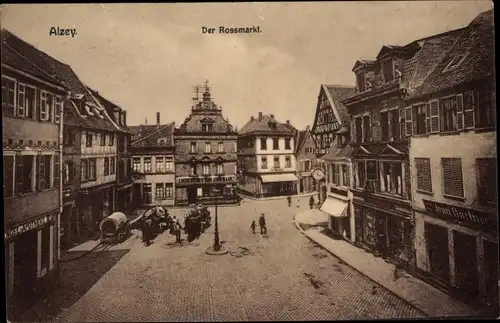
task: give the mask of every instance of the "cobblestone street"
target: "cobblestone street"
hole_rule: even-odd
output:
[[[213,243],[213,226],[197,240],[189,244],[185,240],[182,246],[174,245],[175,237],[166,232],[156,238],[152,246],[144,247],[137,233],[121,245],[112,249],[131,249],[104,276],[77,301],[54,319],[59,322],[110,321],[232,321],[255,320],[313,320],[403,318],[423,317],[422,313],[380,286],[374,283],[312,243],[295,228],[293,221],[294,214],[298,211],[294,202],[289,209],[285,200],[257,201],[244,200],[239,207],[219,207],[220,238],[231,253],[221,256],[210,256],[205,254],[205,249]],[[264,211],[266,215],[268,237],[250,233],[250,223]],[[173,209],[171,213],[183,219],[184,209]],[[301,208],[306,209],[307,198],[302,198]],[[212,218],[214,223],[214,210],[211,206]]]

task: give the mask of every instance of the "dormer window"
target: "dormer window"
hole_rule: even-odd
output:
[[[443,70],[443,73],[454,69],[460,66],[460,64],[464,61],[468,54],[468,51],[467,53],[463,53],[458,55],[452,56],[447,65]]]
[[[356,74],[358,90],[361,92],[365,90],[365,74],[363,72],[359,72]]]
[[[340,147],[344,147],[346,145],[347,139],[345,134],[339,134],[338,137],[338,146]]]
[[[394,73],[393,60],[391,59],[387,59],[383,61],[382,62],[382,71],[384,79],[385,82],[389,82],[393,80],[394,78]]]

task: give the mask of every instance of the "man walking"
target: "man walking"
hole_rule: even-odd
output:
[[[310,209],[314,209],[313,208],[315,201],[313,196],[311,196],[309,200],[309,203]]]
[[[259,219],[259,223],[261,234],[262,235],[267,234],[267,229],[265,220],[264,215],[264,213],[262,213]]]
[[[291,207],[292,200],[290,195],[289,197],[288,195],[287,199],[289,207]]]

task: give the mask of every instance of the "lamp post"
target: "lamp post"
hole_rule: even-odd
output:
[[[213,191],[215,198],[215,220],[214,239],[214,243],[212,247],[207,248],[206,253],[210,255],[221,255],[226,254],[230,251],[229,250],[223,247],[220,243],[219,231],[218,226],[218,199],[220,191],[220,189],[214,188]]]

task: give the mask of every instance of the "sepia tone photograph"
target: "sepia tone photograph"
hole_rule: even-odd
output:
[[[193,3],[37,4],[4,4],[0,5],[2,94],[5,311],[7,322],[167,322],[292,321],[487,318],[499,318],[499,270],[494,11],[492,1],[368,1]]]

